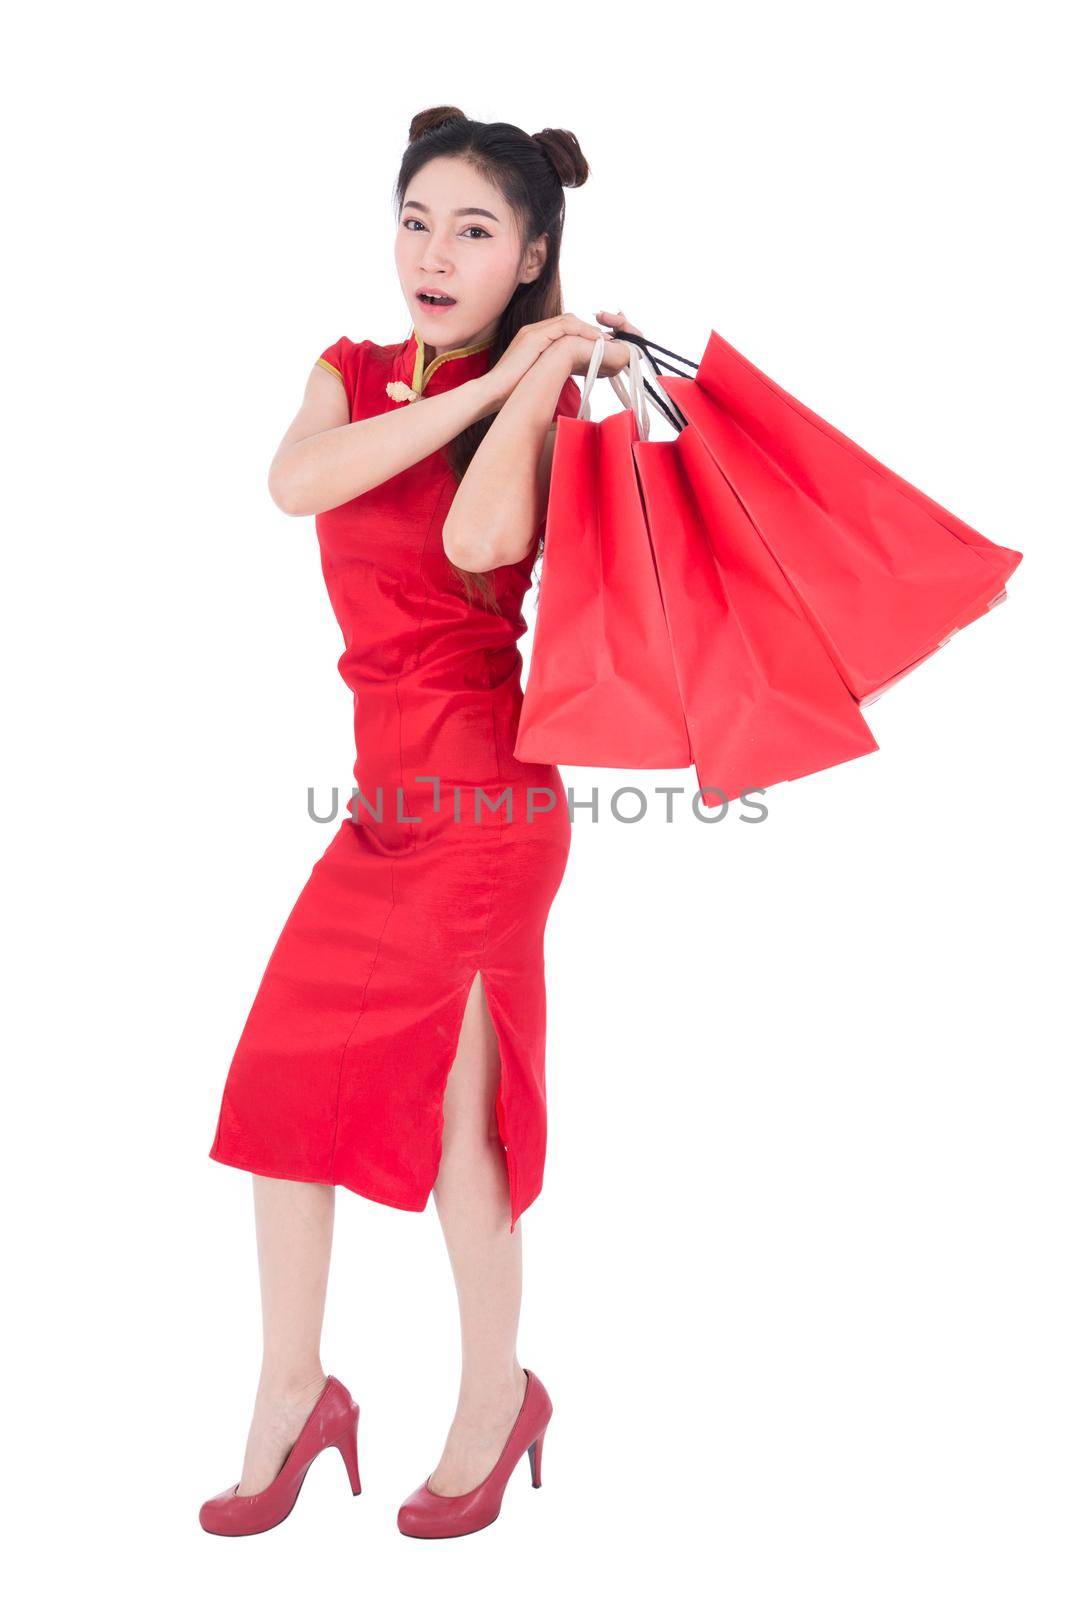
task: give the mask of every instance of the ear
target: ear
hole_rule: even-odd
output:
[[[521,282],[531,282],[536,280],[544,269],[548,251],[548,239],[547,234],[543,234],[528,247],[525,256]]]

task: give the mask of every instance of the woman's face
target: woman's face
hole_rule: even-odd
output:
[[[398,274],[413,324],[427,346],[439,353],[493,337],[498,320],[519,283],[535,280],[544,261],[544,239],[523,252],[517,218],[497,190],[462,157],[437,157],[425,164],[410,182],[400,217],[395,249]],[[425,290],[447,297],[450,302],[435,310],[418,297]]]

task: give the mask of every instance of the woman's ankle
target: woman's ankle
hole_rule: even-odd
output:
[[[525,1371],[517,1361],[513,1367],[501,1372],[463,1374],[457,1409],[469,1417],[493,1416],[514,1406],[516,1401],[521,1402],[527,1383]]]
[[[265,1369],[261,1372],[257,1394],[257,1401],[273,1407],[296,1407],[308,1402],[314,1402],[321,1393],[328,1378],[320,1364],[293,1369]]]

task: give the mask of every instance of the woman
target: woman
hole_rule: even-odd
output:
[[[358,1494],[357,1408],[345,1386],[323,1374],[319,1352],[337,1183],[387,1205],[422,1211],[432,1191],[455,1275],[461,1315],[462,1371],[456,1413],[437,1466],[399,1510],[401,1531],[428,1538],[470,1532],[495,1519],[510,1470],[528,1449],[535,1484],[550,1403],[542,1383],[516,1360],[521,1268],[520,1216],[541,1190],[545,1148],[543,931],[569,853],[570,819],[557,767],[519,763],[512,753],[521,700],[521,606],[541,544],[557,415],[575,415],[594,340],[609,331],[600,373],[621,371],[630,350],[609,329],[632,330],[621,314],[598,313],[599,326],[561,312],[559,264],[565,188],[583,184],[589,169],[573,134],[475,122],[446,106],[416,116],[397,182],[396,264],[413,327],[402,345],[338,339],[313,366],[302,405],[271,466],[270,489],[281,509],[315,516],[324,574],[346,647],[338,666],[355,695],[357,795],[298,899],[271,957],[227,1076],[211,1157],[253,1173],[264,1319],[264,1362],[240,1480],[200,1510],[208,1532],[260,1532],[287,1516],[313,1456],[335,1444]]]

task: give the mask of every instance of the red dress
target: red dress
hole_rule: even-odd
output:
[[[493,573],[501,614],[467,599],[444,554],[441,532],[456,484],[441,450],[315,520],[323,572],[345,647],[338,666],[355,699],[356,798],[315,866],[278,938],[230,1064],[210,1157],[267,1176],[342,1185],[372,1200],[408,1210],[425,1210],[436,1179],[442,1147],[443,1097],[470,986],[480,971],[499,1046],[501,1070],[495,1110],[510,1183],[511,1228],[541,1190],[546,1146],[544,929],[569,853],[571,825],[558,767],[520,762],[512,754],[521,703],[519,638],[527,628],[520,612],[536,553]],[[360,420],[465,382],[487,370],[488,344],[472,344],[427,362],[420,336],[414,331],[404,343],[384,346],[341,338],[318,358],[344,385],[352,420]],[[576,415],[581,393],[571,377],[562,389],[556,415]]]

